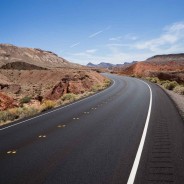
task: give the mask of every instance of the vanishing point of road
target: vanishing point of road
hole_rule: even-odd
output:
[[[144,82],[138,79],[107,74],[106,75],[113,80],[113,84],[105,90],[97,94],[69,105],[52,110],[32,118],[18,121],[10,125],[7,125],[0,128],[0,184],[128,184],[180,184],[184,183],[184,124],[173,102],[160,87],[154,84]]]

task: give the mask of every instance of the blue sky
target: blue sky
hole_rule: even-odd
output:
[[[0,0],[0,43],[8,43],[23,47],[39,48],[52,51],[72,62],[76,62],[81,64],[105,62],[118,63],[130,62],[134,60],[143,60],[154,55],[158,54],[177,53],[184,52],[184,0]]]

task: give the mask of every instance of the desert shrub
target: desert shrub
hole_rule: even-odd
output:
[[[0,114],[0,122],[13,121],[13,120],[18,118],[18,116],[14,114],[9,111],[1,111]]]
[[[72,93],[66,93],[68,94],[64,94],[61,99],[64,101],[70,101],[71,102],[77,99],[77,95],[76,95]]]
[[[19,114],[17,112],[15,107],[14,109],[10,109],[5,111],[0,111],[0,122],[12,121],[19,118]]]
[[[173,82],[167,82],[163,84],[163,87],[169,90],[173,90],[177,85],[178,87],[178,83],[175,81],[171,81]]]
[[[41,110],[42,112],[50,109],[54,108],[56,104],[54,101],[49,100],[45,100],[41,106]]]
[[[95,93],[91,91],[89,92],[89,91],[84,93],[83,92],[82,97],[86,97]]]
[[[149,81],[151,80],[151,77],[146,77],[145,79]]]
[[[105,87],[105,88],[109,86],[111,83],[111,81],[109,79],[105,79],[103,87]]]
[[[4,122],[8,120],[8,116],[7,111],[0,111],[0,122]]]
[[[155,83],[159,83],[160,82],[159,78],[155,77],[151,79],[151,82]]]
[[[22,118],[26,117],[33,116],[39,113],[39,110],[37,108],[31,107],[27,107],[25,108],[26,107],[23,108],[18,110],[19,114],[20,112],[19,116]]]
[[[176,86],[173,90],[174,92],[180,94],[180,95],[184,95],[184,86],[181,86],[180,85]]]
[[[4,122],[16,120],[16,119],[21,118],[32,116],[37,114],[38,112],[39,114],[39,110],[33,107],[26,107],[20,108],[20,107],[18,108],[14,108],[4,111],[0,111],[0,122]]]
[[[103,88],[102,87],[100,84],[96,84],[92,86],[92,91],[95,92],[99,91]]]
[[[160,80],[160,85],[164,85],[166,83],[170,83],[170,81],[168,80]]]
[[[31,101],[31,97],[27,96],[26,96],[21,99],[20,100],[20,101],[21,104],[25,103],[29,103]]]
[[[146,77],[146,81],[147,80],[153,83],[160,83],[160,80],[156,77]]]

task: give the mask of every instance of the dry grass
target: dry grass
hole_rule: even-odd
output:
[[[56,102],[49,100],[45,100],[42,104],[40,110],[41,108],[41,112],[54,108],[56,106]]]
[[[39,113],[39,110],[33,107],[22,107],[24,108],[18,107],[20,108],[14,108],[4,111],[0,111],[0,125],[7,123],[5,122],[10,122],[15,120],[18,119],[26,117],[29,117],[35,115]]]
[[[67,101],[72,102],[76,100],[78,95],[71,93],[66,93],[68,94],[64,94],[61,99],[64,101]]]
[[[165,89],[172,90],[177,86],[180,85],[175,81],[170,81],[172,82],[167,82],[162,85]]]
[[[176,86],[173,90],[174,92],[180,94],[180,95],[184,95],[184,86]]]

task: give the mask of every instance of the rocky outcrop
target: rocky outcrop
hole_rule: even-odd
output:
[[[46,93],[45,98],[47,99],[54,100],[58,99],[63,95],[67,93],[80,94],[81,94],[87,91],[90,91],[95,84],[103,84],[105,78],[95,72],[90,71],[87,75],[86,72],[82,71],[77,74],[71,75],[70,76],[68,75],[64,76],[59,82],[54,85],[48,93]],[[96,79],[95,77],[96,75]]]
[[[69,82],[66,80],[64,79],[58,83],[53,87],[49,93],[45,95],[46,100],[47,99],[54,100],[59,99],[62,95],[67,93],[68,91]]]
[[[7,110],[5,109],[16,107],[17,105],[14,100],[14,99],[0,92],[0,110]]]

